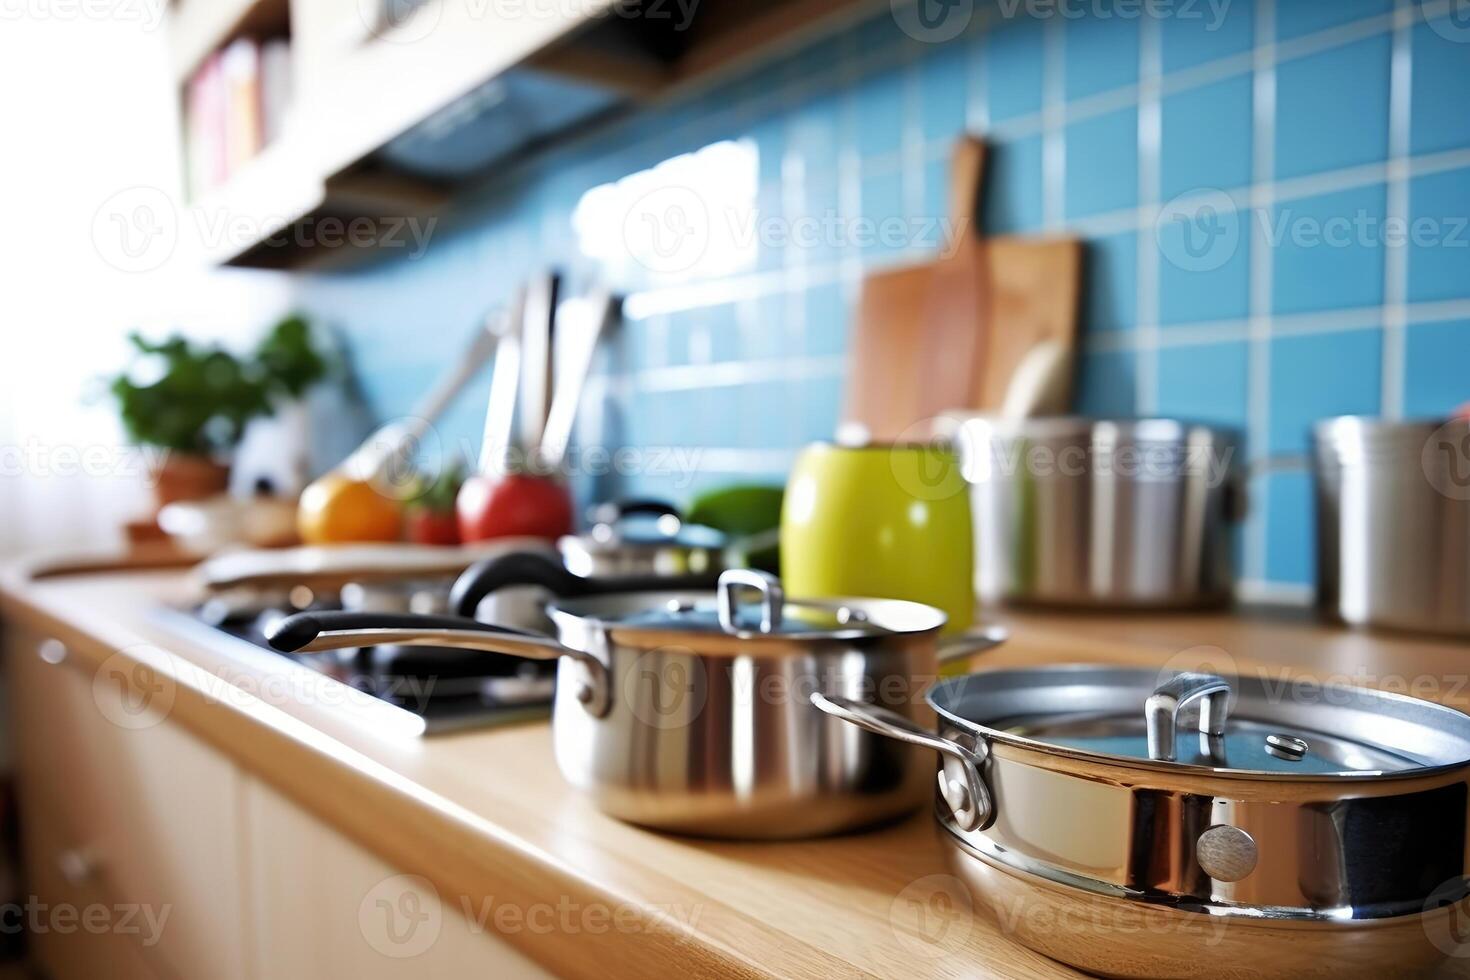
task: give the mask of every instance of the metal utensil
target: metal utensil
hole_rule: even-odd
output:
[[[1470,421],[1400,422],[1351,417],[1327,420],[1316,428],[1318,603],[1324,613],[1350,624],[1470,638]]]
[[[562,304],[557,316],[558,350],[555,367],[555,390],[539,449],[540,462],[550,474],[559,471],[566,457],[582,396],[600,338],[610,330],[621,314],[621,301],[604,289],[589,297],[571,299]]]
[[[776,839],[822,835],[874,823],[908,812],[922,802],[929,779],[914,746],[896,746],[879,736],[854,736],[809,703],[809,692],[868,696],[919,726],[931,722],[921,696],[937,675],[940,656],[962,656],[995,646],[1000,638],[989,632],[939,641],[943,613],[917,603],[863,599],[788,603],[774,578],[742,570],[723,574],[718,589],[562,599],[548,607],[559,638],[508,635],[468,622],[452,630],[441,620],[384,619],[381,630],[359,617],[343,623],[325,615],[292,617],[271,638],[280,650],[300,652],[385,643],[465,647],[539,659],[561,657],[553,731],[558,764],[569,783],[589,793],[602,810],[632,823],[701,836]],[[753,606],[739,601],[748,592],[759,598]]]
[[[547,421],[553,387],[553,351],[560,278],[554,271],[534,277],[527,290],[522,322],[522,378],[519,395],[520,411],[519,440],[520,448],[527,453],[534,453],[541,444]]]
[[[926,698],[941,720],[937,734],[859,703],[814,692],[814,706],[865,731],[940,752],[938,815],[951,847],[952,868],[998,916],[1022,904],[1041,915],[1007,916],[1017,938],[1051,957],[1106,976],[1217,977],[1224,962],[1233,975],[1267,977],[1420,975],[1444,955],[1426,931],[1441,908],[1465,899],[1470,818],[1470,717],[1440,705],[1385,692],[1307,682],[1082,666],[992,671],[939,683]],[[1130,925],[1101,942],[1091,927],[1100,922]]]

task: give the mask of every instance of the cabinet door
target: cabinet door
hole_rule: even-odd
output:
[[[492,920],[480,925],[463,916],[459,902],[438,895],[426,880],[401,874],[258,781],[247,779],[245,817],[253,866],[251,879],[257,947],[255,954],[261,977],[351,977],[360,980],[412,977],[416,980],[461,980],[466,977],[493,977],[497,980],[545,980],[551,976],[494,933]]]
[[[139,689],[157,680],[135,672],[131,660],[114,657],[95,669],[55,643],[17,632],[9,637],[7,649],[28,871],[39,899],[54,900],[41,890],[56,885],[52,870],[61,853],[71,879],[81,882],[111,906],[133,908],[134,922],[154,922],[156,935],[128,932],[153,970],[164,975],[245,980],[250,976],[239,821],[240,777],[232,763],[168,720],[167,697],[147,706]],[[64,969],[53,967],[59,978],[90,976]]]

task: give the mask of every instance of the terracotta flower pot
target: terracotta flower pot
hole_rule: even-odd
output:
[[[230,482],[230,467],[211,458],[172,450],[154,470],[154,497],[159,508],[175,502],[203,500],[226,492]]]

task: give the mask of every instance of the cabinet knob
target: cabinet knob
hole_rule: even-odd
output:
[[[47,639],[40,644],[37,651],[39,658],[46,663],[54,665],[62,664],[69,655],[68,649],[61,641],[54,639]]]

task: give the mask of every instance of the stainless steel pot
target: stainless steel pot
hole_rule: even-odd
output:
[[[940,719],[938,736],[877,708],[816,694],[814,705],[861,728],[941,752],[938,816],[952,846],[955,870],[1015,937],[1049,956],[1104,975],[1148,977],[1420,975],[1454,947],[1436,941],[1451,906],[1466,899],[1467,848],[1470,844],[1470,717],[1440,705],[1384,692],[1308,683],[1083,666],[996,671],[942,682],[928,696]]]
[[[1227,431],[1163,419],[1108,421],[1079,418],[1046,418],[1012,421],[975,417],[960,422],[956,438],[972,500],[976,556],[975,587],[981,600],[1082,607],[1133,608],[1191,608],[1228,601],[1234,577],[1230,527],[1241,515],[1243,500],[1236,438]]]
[[[821,835],[860,827],[904,814],[922,803],[930,778],[915,747],[852,731],[811,705],[812,692],[872,701],[917,726],[928,726],[934,717],[922,697],[937,676],[940,657],[978,652],[1001,641],[995,631],[939,640],[944,614],[926,605],[892,600],[786,600],[772,576],[736,570],[721,576],[719,589],[559,600],[548,608],[559,639],[517,633],[463,619],[368,618],[305,614],[286,621],[271,640],[280,650],[303,652],[377,644],[452,646],[537,659],[560,659],[553,731],[557,762],[568,782],[590,794],[601,810],[632,823],[701,836],[777,839]],[[755,591],[759,604],[741,607],[736,593]]]
[[[725,536],[710,528],[684,524],[676,508],[657,500],[605,504],[593,509],[591,527],[586,533],[563,538],[557,543],[567,567],[577,575],[598,577],[716,575],[725,569],[724,551],[728,543]]]
[[[1470,422],[1394,422],[1345,416],[1318,424],[1315,442],[1319,605],[1326,613],[1351,624],[1470,637]]]

